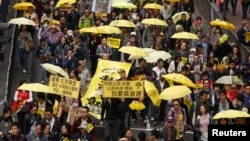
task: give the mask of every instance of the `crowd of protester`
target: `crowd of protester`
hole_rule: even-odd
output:
[[[166,101],[162,100],[159,108],[154,105],[146,94],[140,101],[147,107],[140,112],[131,110],[128,105],[133,101],[124,98],[118,99],[111,98],[103,99],[100,126],[105,126],[104,141],[144,141],[148,140],[157,141],[161,139],[165,141],[180,141],[184,139],[185,131],[192,130],[194,134],[194,141],[207,141],[208,124],[247,124],[248,120],[244,118],[212,120],[213,115],[225,110],[234,109],[249,112],[250,104],[250,74],[250,55],[243,59],[237,46],[229,42],[228,36],[223,33],[220,27],[208,27],[203,25],[201,16],[190,18],[195,10],[193,0],[181,0],[177,3],[157,0],[155,2],[164,6],[162,10],[148,9],[141,8],[152,1],[132,1],[139,8],[130,10],[113,8],[110,14],[102,14],[98,16],[91,9],[92,1],[80,0],[68,11],[62,11],[55,7],[56,0],[33,0],[36,9],[30,7],[22,15],[34,21],[38,26],[31,26],[21,25],[17,40],[18,44],[20,61],[24,73],[28,73],[29,55],[33,52],[25,50],[24,44],[26,40],[39,39],[39,44],[35,48],[35,53],[41,64],[50,63],[61,67],[69,74],[70,78],[81,82],[81,87],[79,99],[57,96],[52,94],[38,93],[34,95],[29,91],[17,90],[14,96],[12,108],[5,107],[0,122],[1,139],[5,141],[21,140],[34,141],[50,141],[54,140],[63,141],[97,141],[95,126],[92,130],[90,125],[96,126],[89,114],[89,106],[83,106],[80,100],[85,94],[92,77],[95,73],[99,59],[125,62],[133,64],[130,71],[120,70],[120,80],[130,80],[137,75],[145,75],[145,79],[153,82],[160,93],[172,85],[162,76],[171,73],[179,73],[188,77],[193,83],[200,84],[202,88],[196,89],[190,88],[193,92],[187,97]],[[143,58],[129,60],[129,54],[121,53],[116,49],[107,45],[107,37],[121,38],[121,46],[136,46],[142,48],[150,48],[168,52],[172,55],[171,59],[164,60],[160,58],[156,63],[149,63]],[[82,28],[107,25],[112,21],[121,19],[135,22],[136,28],[121,28],[122,34],[103,35],[78,32]],[[141,132],[135,137],[130,128],[134,122],[141,122],[145,126],[152,122],[154,126],[161,125],[160,129],[150,131],[149,138],[145,132]],[[215,83],[218,78],[227,75],[237,76],[243,80],[246,85],[242,86],[236,85],[223,85]],[[183,31],[195,33],[200,39],[171,39],[172,35]],[[142,19],[158,18],[167,22],[168,27],[141,24]],[[50,74],[41,67],[41,72],[37,73],[40,77],[40,82],[47,85]],[[174,14],[185,11],[190,15],[182,14],[180,19],[175,21],[171,18]],[[60,24],[50,24],[54,20],[58,20]],[[192,104],[184,103],[187,98]],[[24,79],[19,85],[27,83]],[[13,119],[16,114],[18,119]],[[210,30],[207,34],[205,29]],[[189,58],[190,54],[194,57]]]

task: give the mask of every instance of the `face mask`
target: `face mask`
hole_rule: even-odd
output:
[[[44,24],[43,27],[46,28],[48,27],[48,24]]]
[[[74,102],[73,105],[73,107],[78,107],[80,105],[78,103]]]

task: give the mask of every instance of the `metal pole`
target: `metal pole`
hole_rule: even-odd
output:
[[[214,6],[215,0],[211,0],[213,1],[209,4],[211,4],[210,8],[211,6],[210,10],[211,14],[211,21],[214,20],[214,14],[213,9],[214,11]]]

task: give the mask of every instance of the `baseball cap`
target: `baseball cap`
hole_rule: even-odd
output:
[[[72,30],[68,30],[67,33],[68,36],[73,36],[73,31]]]

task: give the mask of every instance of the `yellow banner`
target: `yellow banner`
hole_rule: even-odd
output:
[[[98,62],[98,64],[96,72],[92,79],[88,88],[83,98],[81,99],[83,104],[88,104],[88,98],[95,97],[96,97],[96,102],[101,102],[100,94],[101,96],[102,94],[102,85],[103,81],[112,81],[116,80],[120,78],[120,76],[118,72],[120,69],[124,69],[127,73],[126,72],[127,76],[131,66],[131,64],[129,63],[120,62],[114,61],[104,60],[100,59]]]
[[[246,41],[250,41],[250,32],[246,32],[245,35],[245,39]]]
[[[143,81],[104,81],[103,84],[103,97],[114,98],[139,98],[144,97],[144,85]]]
[[[50,79],[49,86],[52,87],[57,94],[61,94],[61,95],[70,97],[78,99],[77,98],[79,97],[80,85],[80,81],[78,81],[70,79],[65,78],[52,75],[51,74]]]
[[[111,37],[107,38],[107,45],[113,48],[119,48],[120,46],[120,39],[116,38],[109,38]]]

